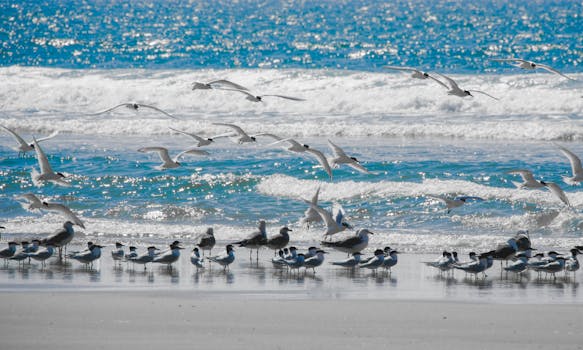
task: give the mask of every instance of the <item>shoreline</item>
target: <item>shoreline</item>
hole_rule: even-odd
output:
[[[482,349],[503,345],[524,349],[535,346],[545,349],[579,349],[583,347],[580,326],[583,321],[583,305],[495,305],[479,302],[367,300],[271,300],[201,299],[183,292],[166,291],[129,293],[105,292],[72,293],[50,292],[0,293],[3,300],[0,309],[3,315],[0,333],[4,345],[13,348],[38,348],[39,344],[48,348],[72,349],[81,346],[93,348],[108,348],[123,346],[173,346],[177,347],[208,346],[212,348],[287,349],[302,347],[318,349],[352,349],[356,346],[406,347],[416,349],[469,345]]]

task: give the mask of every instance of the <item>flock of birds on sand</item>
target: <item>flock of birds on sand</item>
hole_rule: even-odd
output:
[[[354,229],[345,219],[345,213],[341,206],[336,204],[329,211],[318,205],[319,187],[311,201],[305,200],[308,207],[301,222],[308,225],[322,221],[325,226],[324,238],[321,242],[322,248],[310,247],[307,252],[300,253],[296,247],[289,247],[291,229],[283,226],[277,235],[267,237],[265,221],[261,220],[257,230],[244,239],[226,245],[224,254],[216,255],[210,254],[216,243],[213,229],[209,228],[205,233],[196,237],[190,260],[197,269],[205,269],[204,261],[217,264],[227,270],[235,260],[235,245],[249,249],[252,261],[252,251],[256,249],[256,258],[259,262],[259,250],[266,247],[276,252],[271,261],[274,267],[287,269],[290,273],[303,269],[313,271],[324,263],[326,252],[323,247],[337,250],[349,255],[345,260],[330,262],[335,266],[352,269],[357,268],[376,270],[380,268],[389,272],[397,264],[399,252],[389,247],[375,250],[373,255],[365,258],[361,252],[368,247],[369,236],[374,233],[365,228],[356,230],[356,234],[342,240],[333,240],[329,237],[341,232]],[[485,271],[492,266],[494,260],[507,261],[504,271],[516,273],[520,276],[527,270],[550,274],[554,279],[559,271],[574,272],[580,268],[577,257],[583,250],[583,246],[575,246],[568,256],[553,252],[534,254],[527,234],[520,233],[495,249],[481,254],[470,253],[470,262],[460,262],[456,252],[445,252],[436,260],[425,264],[448,274],[455,270],[461,270],[469,274],[486,276]],[[88,266],[100,258],[103,246],[89,241],[86,250],[66,253],[66,247],[75,237],[74,225],[85,228],[84,223],[64,204],[47,202],[31,192],[19,196],[26,209],[58,212],[66,218],[63,227],[48,237],[20,243],[12,241],[0,253],[6,264],[10,261],[23,262],[33,260],[40,261],[44,268],[46,260],[54,256],[57,250],[59,259],[73,259]],[[166,147],[142,147],[138,152],[157,152],[162,162],[156,169],[164,170],[180,167],[179,159],[185,155],[209,155],[201,147],[207,146],[221,138],[231,138],[235,143],[242,144],[254,142],[261,136],[273,139],[272,145],[286,144],[287,151],[313,155],[332,181],[332,169],[343,164],[363,173],[371,173],[354,157],[350,156],[339,146],[327,140],[334,157],[329,158],[321,151],[292,139],[266,133],[251,135],[237,125],[225,123],[213,123],[231,130],[226,133],[207,138],[179,129],[169,129],[194,139],[196,145],[171,157]],[[19,154],[34,151],[41,171],[32,170],[33,183],[38,186],[46,182],[62,186],[71,186],[64,174],[53,170],[40,144],[57,136],[57,132],[45,137],[28,142],[14,131],[4,126],[0,126],[18,142],[17,150]],[[170,266],[180,259],[180,251],[184,248],[179,241],[175,241],[163,252],[153,246],[147,247],[146,252],[140,255],[135,246],[129,246],[129,252],[124,252],[124,244],[117,242],[110,256],[117,262],[125,261],[132,265],[163,264]],[[255,95],[242,85],[222,79],[205,83],[195,82],[192,86],[192,90],[213,89],[239,93],[252,102],[261,102],[265,98],[281,98],[294,101],[304,101],[300,98],[275,94]],[[493,96],[480,90],[464,90],[452,79],[440,73],[431,74],[413,68],[388,66],[388,69],[412,72],[412,77],[418,79],[430,79],[447,89],[448,94],[460,97],[473,96],[472,91],[499,100]],[[529,170],[517,169],[508,173],[522,176],[523,182],[514,184],[520,188],[538,189],[547,188],[565,205],[570,206],[567,196],[557,184],[536,179]],[[574,153],[562,146],[556,145],[569,160],[573,176],[563,179],[569,184],[580,184],[583,180],[583,168],[580,160]],[[532,70],[540,68],[568,79],[573,79],[548,66],[520,59],[493,60],[513,63],[520,68]],[[177,118],[157,107],[138,103],[123,103],[96,114],[108,113],[122,107],[138,110],[151,109],[173,119]],[[484,200],[480,197],[466,196],[451,198],[433,196],[445,203],[448,212],[472,200]]]

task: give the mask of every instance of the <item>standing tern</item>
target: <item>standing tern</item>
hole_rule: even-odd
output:
[[[97,116],[112,111],[121,107],[125,107],[132,110],[137,111],[140,109],[144,109],[145,108],[153,110],[161,113],[172,119],[178,119],[178,118],[161,109],[154,106],[144,104],[136,103],[122,103],[106,110],[92,114],[89,114],[89,116]]]
[[[196,147],[201,147],[209,145],[214,142],[213,138],[204,138],[199,136],[195,134],[180,130],[169,127],[169,129],[176,132],[192,138],[196,141]]]
[[[173,158],[170,158],[168,149],[161,147],[144,147],[137,150],[144,153],[149,152],[157,152],[163,163],[155,168],[161,170],[176,168],[182,165],[177,160],[184,155],[188,154],[201,155],[208,155],[208,152],[195,149],[190,149],[183,151],[178,154]]]
[[[199,250],[196,246],[194,249],[193,247],[192,253],[190,257],[191,264],[193,265],[198,269],[204,268],[204,258],[201,258],[199,251]]]
[[[572,152],[566,148],[562,146],[555,143],[555,144],[560,150],[568,159],[571,165],[572,177],[563,177],[564,182],[570,185],[577,185],[583,181],[583,167],[580,158]]]
[[[38,144],[37,140],[33,138],[33,143],[40,169],[40,174],[34,167],[31,174],[33,182],[37,185],[46,181],[51,182],[58,185],[68,187],[72,185],[62,179],[66,176],[59,172],[54,172],[49,163],[47,156]]]
[[[528,264],[528,254],[525,252],[520,252],[515,255],[515,256],[517,260],[513,262],[513,263],[505,267],[504,268],[505,271],[510,272],[517,274],[521,277],[522,277],[522,273],[527,270]]]
[[[89,267],[92,267],[93,262],[101,257],[101,248],[103,248],[103,246],[95,244],[93,244],[90,249],[89,252],[84,251],[76,254],[71,254],[70,258],[74,259],[85,265]]]
[[[388,270],[390,275],[392,267],[396,266],[398,262],[398,256],[399,252],[395,250],[391,250],[387,258],[387,256],[386,256],[383,262],[383,267]]]
[[[408,67],[386,66],[383,67],[385,68],[395,70],[403,71],[412,72],[411,78],[426,80],[424,79],[431,79],[446,88],[448,88],[448,86],[444,84],[444,83],[430,75],[426,72],[418,70],[418,69]]]
[[[548,188],[553,195],[562,202],[568,207],[571,207],[571,205],[566,194],[557,184],[550,182],[541,181],[541,185],[542,184],[547,188]]]
[[[385,257],[384,252],[382,249],[378,249],[374,251],[374,256],[366,262],[361,262],[359,265],[360,268],[365,268],[373,270],[376,274],[376,270],[377,268],[382,267]]]
[[[500,99],[498,98],[497,98],[485,92],[478,90],[465,90],[461,89],[457,83],[452,79],[451,78],[444,75],[438,73],[440,76],[447,80],[449,87],[448,95],[451,95],[460,97],[473,96],[471,92],[479,93],[487,96],[493,99],[498,100]]]
[[[111,251],[112,258],[115,262],[123,260],[125,253],[123,249],[124,246],[125,245],[120,242],[115,242],[116,250]]]
[[[328,241],[321,241],[322,245],[328,247],[350,254],[361,251],[368,246],[369,238],[368,236],[374,233],[366,229],[359,229],[355,235],[346,239],[332,242]]]
[[[238,90],[248,91],[249,89],[241,85],[235,83],[228,80],[222,79],[218,79],[220,80],[214,80],[206,83],[198,82],[194,82],[192,85],[192,90],[201,90],[220,89],[222,85],[223,86],[227,86],[232,88]]]
[[[248,91],[239,89],[232,89],[224,88],[226,89],[221,89],[221,90],[238,92],[243,94],[246,95],[246,99],[253,102],[262,102],[265,97],[274,97],[281,98],[294,101],[305,101],[305,99],[300,98],[281,95],[273,94],[255,95]]]
[[[332,167],[335,167],[344,164],[358,171],[363,173],[370,174],[371,172],[366,169],[366,168],[362,166],[357,158],[348,156],[340,147],[328,140],[329,147],[330,147],[334,154],[334,156],[329,162]]]
[[[354,268],[356,266],[360,263],[362,254],[360,252],[356,252],[352,254],[352,256],[344,260],[331,262],[332,265],[350,268]]]
[[[570,80],[576,80],[570,77],[569,77],[555,69],[547,65],[536,63],[534,62],[516,58],[509,58],[507,59],[491,59],[492,61],[501,62],[514,62],[513,66],[524,69],[529,70],[534,70],[539,68],[547,71],[561,76]]]
[[[228,269],[230,264],[234,262],[235,258],[233,245],[230,244],[226,246],[226,254],[224,255],[220,255],[214,256],[207,258],[211,261],[223,266],[223,269],[226,270]]]
[[[157,248],[155,246],[151,246],[147,248],[147,253],[145,254],[130,258],[127,260],[129,261],[140,264],[144,265],[144,270],[146,270],[147,263],[151,263],[156,256],[156,252]]]
[[[541,182],[535,179],[532,172],[530,170],[521,169],[511,170],[506,172],[507,174],[520,175],[524,181],[522,183],[512,182],[516,187],[522,189],[527,188],[531,188],[535,189],[538,188],[542,188],[545,186]]]
[[[167,265],[168,268],[171,268],[173,263],[177,261],[180,257],[180,250],[185,249],[178,244],[180,243],[174,243],[170,245],[170,250],[165,253],[159,255],[154,258],[152,262],[154,263],[158,263]]]
[[[0,124],[0,127],[7,131],[7,132],[11,134],[18,144],[14,149],[19,152],[19,156],[27,152],[34,150],[34,143],[25,141],[21,136],[14,131]],[[48,140],[53,138],[58,135],[59,131],[56,131],[46,137],[35,140],[40,143],[40,142]]]
[[[325,258],[324,255],[328,253],[322,250],[317,250],[314,256],[311,257],[304,260],[304,266],[306,269],[310,268],[314,271],[312,272],[315,273],[315,268],[323,264]]]
[[[569,272],[573,272],[573,276],[575,276],[575,272],[579,270],[580,266],[580,264],[577,258],[577,255],[582,253],[579,249],[575,248],[574,248],[570,250],[571,254],[571,255],[565,262],[565,271]]]
[[[52,244],[48,244],[45,248],[46,249],[38,250],[39,251],[33,253],[29,253],[28,256],[33,259],[41,262],[41,266],[44,267],[46,263],[46,260],[53,256],[54,252],[54,248]]]

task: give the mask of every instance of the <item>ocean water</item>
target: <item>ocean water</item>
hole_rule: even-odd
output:
[[[30,177],[31,169],[38,166],[34,155],[18,156],[9,133],[0,133],[0,221],[5,228],[2,239],[43,237],[61,226],[62,217],[49,213],[30,212],[22,208],[17,195],[31,192],[43,198],[67,204],[86,221],[86,230],[77,229],[79,242],[89,239],[110,243],[119,240],[139,245],[162,244],[178,239],[187,243],[211,225],[221,243],[241,238],[253,231],[259,219],[267,220],[270,235],[286,224],[293,229],[292,241],[305,246],[321,240],[322,226],[307,228],[299,224],[308,200],[320,186],[322,206],[341,204],[354,227],[374,230],[370,248],[390,244],[406,251],[434,252],[445,248],[486,250],[520,230],[528,229],[535,245],[565,249],[582,242],[583,196],[580,187],[563,184],[562,177],[569,174],[569,164],[553,141],[583,156],[583,97],[581,3],[545,1],[522,3],[494,1],[474,5],[459,1],[378,3],[363,1],[284,2],[274,1],[213,2],[47,1],[43,2],[0,2],[2,48],[0,52],[0,123],[29,139],[60,131],[60,136],[41,144],[54,169],[66,173],[73,187],[35,186]],[[210,137],[228,131],[215,123],[237,123],[252,134],[267,133],[294,138],[330,155],[328,138],[356,157],[374,174],[362,174],[347,168],[336,168],[331,182],[313,158],[290,153],[263,136],[253,145],[238,145],[221,138],[208,148],[209,156],[184,156],[181,168],[162,171],[154,169],[160,162],[156,155],[137,152],[143,146],[165,146],[175,154],[193,145],[189,138],[171,132],[169,126]],[[413,66],[449,74],[464,88],[482,90],[500,98],[498,102],[482,95],[463,99],[448,95],[441,86],[382,68],[385,64]],[[234,91],[191,91],[190,83],[225,78],[241,84],[260,94],[279,94],[305,98],[304,103],[266,97],[263,103],[252,103]],[[505,172],[518,168],[530,168],[538,178],[558,183],[564,188],[573,207],[568,209],[547,191],[517,189],[511,182],[521,180]],[[487,59],[519,56],[551,65],[576,80],[569,80],[544,71],[529,72]],[[475,195],[484,198],[448,213],[431,196]],[[123,108],[98,116],[90,115],[127,101],[154,105],[179,118],[175,121],[150,110],[130,111]]]

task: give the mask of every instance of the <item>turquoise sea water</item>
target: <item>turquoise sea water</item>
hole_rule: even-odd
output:
[[[377,232],[370,245],[398,244],[409,250],[437,251],[448,247],[486,249],[524,228],[542,245],[567,248],[581,240],[583,196],[579,187],[568,187],[560,178],[569,173],[569,163],[552,141],[583,155],[582,90],[580,67],[582,58],[581,3],[544,1],[522,3],[495,1],[474,4],[458,1],[367,2],[363,1],[283,2],[77,1],[1,2],[0,7],[1,30],[0,69],[0,123],[29,139],[60,131],[59,137],[41,144],[54,168],[68,174],[72,187],[34,186],[29,171],[38,166],[32,153],[20,158],[9,133],[0,133],[0,219],[6,228],[2,239],[42,237],[61,226],[62,218],[54,214],[27,212],[19,203],[18,195],[30,192],[48,200],[67,204],[86,221],[86,230],[78,229],[80,239],[119,240],[145,245],[151,241],[163,243],[179,238],[187,242],[210,225],[215,227],[219,241],[238,239],[253,231],[258,220],[267,219],[269,235],[285,224],[294,228],[293,239],[305,243],[320,240],[322,227],[305,228],[298,225],[308,200],[320,186],[322,206],[341,203],[355,228],[367,227]],[[181,168],[164,171],[153,169],[160,162],[156,155],[136,152],[142,146],[167,146],[173,155],[193,145],[189,139],[169,131],[168,126],[211,137],[228,131],[214,122],[239,124],[252,134],[271,133],[296,139],[330,155],[326,139],[332,140],[360,159],[374,174],[360,174],[348,168],[335,169],[331,182],[313,158],[285,152],[270,139],[259,137],[257,144],[240,146],[222,138],[208,147],[209,157],[185,156]],[[439,85],[383,69],[385,64],[413,66],[450,74],[465,87],[487,91],[501,101],[481,96],[464,99],[448,95]],[[191,82],[228,78],[261,93],[303,97],[305,103],[266,98],[264,103],[251,103],[235,92],[190,90]],[[561,184],[574,208],[568,209],[547,191],[515,189],[508,169],[529,168],[539,178]],[[529,72],[487,59],[516,56],[547,63],[578,80],[568,80],[545,71]],[[98,116],[89,115],[122,103],[135,101],[159,107],[180,118],[174,121],[149,110],[134,112],[122,109]],[[447,214],[440,203],[430,198],[434,196],[470,195],[485,198]]]

